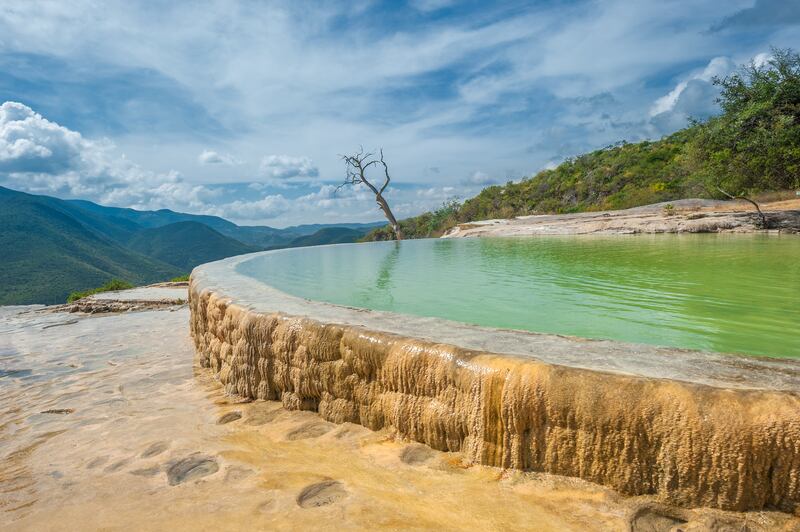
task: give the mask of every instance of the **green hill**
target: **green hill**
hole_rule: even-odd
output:
[[[368,223],[352,223],[330,224],[306,224],[287,227],[283,230],[285,231],[295,233],[300,236],[304,236],[311,235],[323,229],[334,228],[344,228],[351,229],[366,233],[375,228],[383,225],[383,222],[370,222]]]
[[[318,245],[356,242],[365,235],[365,230],[354,229],[346,227],[325,227],[318,230],[312,234],[296,238],[291,243],[290,247],[313,246]]]
[[[624,142],[569,159],[554,169],[545,170],[519,182],[489,187],[462,204],[451,202],[436,210],[400,222],[403,233],[409,238],[437,236],[457,224],[483,219],[506,218],[523,215],[619,209],[689,197],[726,198],[724,192],[735,195],[796,189],[800,189],[800,56],[791,50],[773,50],[773,59],[766,65],[748,65],[729,77],[714,80],[721,90],[719,101],[722,111],[720,115],[658,140],[628,144]],[[384,240],[394,238],[391,230],[386,226],[371,232],[364,240]]]
[[[139,230],[128,242],[129,248],[135,251],[179,268],[184,272],[188,272],[197,265],[231,256],[253,252],[259,249],[241,243],[218,232],[205,224],[194,221],[182,221],[155,228]]]
[[[291,240],[301,235],[302,233],[286,229],[278,229],[267,226],[240,226],[217,216],[186,214],[166,209],[154,211],[140,211],[135,209],[103,206],[84,200],[65,200],[70,203],[103,218],[115,218],[133,224],[137,229],[144,228],[156,228],[179,222],[197,222],[207,226],[226,236],[255,247],[262,248],[289,244]]]
[[[0,244],[4,252],[0,258],[0,304],[61,303],[69,293],[90,290],[114,279],[135,284],[143,284],[166,280],[188,272],[196,265],[230,256],[253,252],[260,249],[357,241],[375,224],[346,224],[342,226],[313,225],[282,229],[265,226],[240,226],[218,217],[186,214],[168,210],[144,211],[103,206],[84,200],[63,200],[52,197],[28,194],[0,187]],[[246,243],[230,235],[244,236]]]
[[[109,238],[110,234],[122,237],[131,235],[134,227],[115,220],[102,220],[88,215],[79,208],[54,198],[25,194],[0,187],[0,247],[3,251],[0,270],[0,304],[63,303],[70,292],[94,288],[116,277],[141,284],[163,280],[182,273],[180,269],[129,250]]]

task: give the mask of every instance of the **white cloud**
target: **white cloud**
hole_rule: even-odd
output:
[[[23,104],[15,102],[4,102],[0,108],[0,172],[16,172],[22,170],[48,172],[64,171],[80,160],[83,151],[96,149],[93,144],[84,140],[79,133],[71,131],[45,119]]]
[[[218,143],[150,130],[138,136],[120,135],[113,143],[81,138],[77,152],[70,140],[6,142],[0,160],[8,172],[14,163],[29,170],[17,183],[31,183],[45,191],[50,184],[34,181],[33,175],[45,176],[77,195],[98,199],[123,194],[121,183],[142,180],[129,186],[136,205],[155,204],[160,200],[148,193],[161,180],[175,183],[199,209],[212,187],[187,183],[254,180],[290,186],[342,175],[337,155],[365,142],[391,151],[393,185],[428,179],[431,185],[455,184],[479,167],[491,176],[503,176],[506,168],[537,168],[551,161],[625,139],[633,141],[684,126],[686,113],[700,108],[708,83],[690,73],[665,88],[661,77],[678,65],[699,64],[721,54],[744,55],[769,43],[753,36],[737,39],[706,31],[711,24],[746,8],[747,0],[724,3],[712,0],[564,2],[529,3],[512,10],[503,7],[470,8],[468,16],[426,18],[425,14],[454,3],[449,0],[415,0],[417,25],[374,16],[375,2],[323,2],[311,10],[296,2],[255,3],[239,0],[184,3],[169,9],[153,9],[140,2],[110,2],[98,18],[95,0],[72,0],[69,4],[6,0],[0,10],[0,52],[11,57],[41,58],[49,64],[66,64],[75,70],[46,69],[31,59],[38,75],[58,88],[65,77],[77,91],[89,92],[108,113],[117,111],[97,88],[109,72],[147,73],[193,102],[228,131],[223,149],[251,162],[230,170]],[[616,102],[590,108],[575,102],[608,93]],[[190,169],[181,167],[204,150],[215,153]],[[773,43],[783,46],[796,42],[796,33],[787,33]],[[148,170],[115,156],[123,148]],[[258,159],[269,154],[302,154],[304,157],[268,156],[259,176]],[[110,186],[92,183],[90,175],[110,177]],[[343,216],[361,216],[360,204],[354,203]],[[148,106],[137,107],[142,123],[149,123]],[[324,211],[307,212],[303,221],[317,221]],[[71,90],[59,93],[57,103],[68,102]],[[88,114],[76,106],[74,115]]]
[[[667,94],[656,100],[650,110],[650,116],[655,116],[659,114],[671,111],[675,108],[681,96],[693,80],[698,80],[710,84],[714,77],[722,77],[727,75],[734,70],[735,66],[732,60],[727,57],[714,57],[703,70],[692,73],[687,79],[681,81]]]
[[[288,211],[291,205],[290,201],[278,193],[278,195],[268,195],[261,199],[252,201],[246,201],[238,200],[215,207],[209,208],[209,212],[226,218],[238,220],[253,220],[272,219],[278,217]]]
[[[768,64],[773,58],[771,54],[762,52],[754,56],[752,60],[753,64],[757,67],[760,68]]]
[[[212,187],[185,182],[177,171],[158,173],[145,170],[121,155],[116,155],[114,145],[108,141],[100,142],[85,139],[81,134],[46,119],[25,105],[15,102],[5,102],[0,107],[0,182],[12,187],[30,192],[88,199],[104,204],[145,209],[167,208],[205,214],[222,214],[250,219],[269,218],[285,212],[288,202],[281,196],[269,196],[249,202],[235,201],[219,205],[221,190]]]
[[[198,157],[198,161],[200,164],[209,165],[218,164],[231,166],[241,164],[239,160],[229,154],[219,153],[215,151],[206,149],[202,151]]]
[[[260,167],[260,174],[270,179],[279,180],[295,179],[304,180],[311,180],[319,177],[319,171],[310,158],[306,157],[294,157],[286,155],[271,155],[262,159]]]
[[[81,134],[46,119],[25,105],[15,102],[5,102],[0,107],[0,176],[7,184],[33,192],[67,195],[115,203],[148,204],[157,199],[161,193],[168,194],[174,191],[159,189],[166,184],[186,188],[182,195],[188,199],[196,196],[192,185],[180,184],[180,175],[175,171],[159,174],[142,169],[125,158],[114,154],[114,145],[109,141],[94,141],[84,138]]]

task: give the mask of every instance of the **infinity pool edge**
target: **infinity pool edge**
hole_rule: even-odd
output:
[[[191,328],[201,364],[210,368],[230,393],[257,399],[281,399],[287,408],[315,410],[328,421],[358,423],[372,429],[391,428],[403,436],[442,450],[461,451],[475,463],[573,476],[607,485],[629,495],[651,494],[671,504],[741,510],[775,508],[792,512],[800,502],[800,396],[796,393],[800,366],[796,362],[742,357],[475,327],[442,320],[347,308],[295,298],[236,272],[236,265],[260,254],[251,254],[204,265],[193,271],[190,289]],[[618,359],[643,359],[638,368],[614,363]]]

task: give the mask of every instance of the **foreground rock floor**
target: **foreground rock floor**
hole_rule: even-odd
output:
[[[188,309],[180,304],[135,312],[98,314],[46,312],[29,307],[0,307],[0,530],[224,530],[250,529],[561,530],[800,530],[800,518],[773,512],[743,514],[706,510],[682,510],[654,505],[646,497],[624,498],[607,489],[574,479],[466,465],[458,453],[440,453],[421,445],[402,441],[389,432],[373,432],[357,425],[327,423],[311,412],[288,412],[275,402],[242,403],[224,395],[206,372],[196,367],[188,329]],[[147,293],[139,291],[134,300],[147,300]]]

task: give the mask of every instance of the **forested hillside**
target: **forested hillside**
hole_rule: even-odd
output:
[[[44,196],[34,196],[0,188],[0,248],[2,252],[0,272],[0,304],[63,303],[70,292],[98,286],[113,278],[121,278],[133,283],[141,284],[165,280],[182,273],[181,269],[127,249],[108,235],[126,239],[133,231],[125,222],[115,223],[89,217],[92,221],[81,220],[77,209],[62,201]]]
[[[129,248],[150,257],[174,266],[187,273],[200,264],[217,260],[231,256],[249,253],[260,250],[223,235],[205,224],[193,221],[182,221],[155,228],[144,229],[135,234],[128,243]]]
[[[62,303],[70,293],[91,290],[114,280],[120,283],[144,284],[166,280],[189,273],[191,269],[202,263],[268,248],[355,241],[369,231],[369,224],[345,224],[354,228],[313,225],[282,229],[265,226],[240,226],[219,217],[187,214],[168,210],[146,211],[103,206],[84,200],[64,200],[46,196],[29,194],[0,187],[0,304]],[[241,241],[229,235],[241,237]]]
[[[475,197],[462,203],[454,202],[446,203],[436,211],[401,221],[402,233],[411,238],[437,236],[456,224],[482,219],[507,218],[521,215],[619,209],[688,197],[705,197],[725,199],[727,195],[756,194],[761,192],[800,189],[800,56],[792,50],[772,50],[772,60],[763,65],[748,65],[729,77],[713,80],[720,88],[719,104],[723,113],[702,123],[697,123],[659,140],[634,143],[624,142],[569,159],[554,169],[544,170],[529,178],[499,186],[488,187]],[[370,233],[365,240],[385,240],[393,237],[391,230],[385,226]]]

